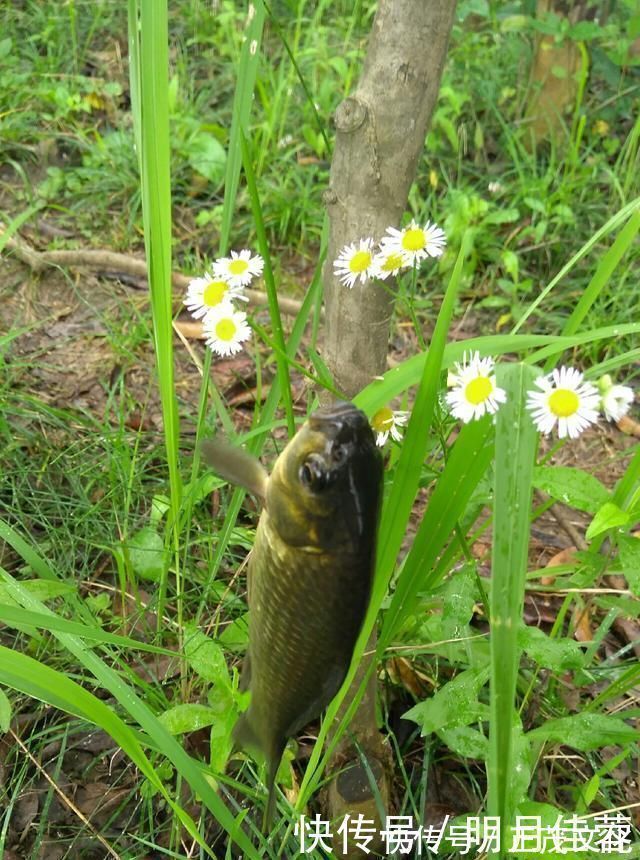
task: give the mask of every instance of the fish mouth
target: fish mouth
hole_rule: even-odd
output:
[[[309,421],[310,428],[314,431],[322,433],[335,443],[342,444],[361,441],[371,435],[371,429],[367,418],[363,412],[356,407],[353,403],[345,401],[336,401],[328,406],[320,408],[310,416]]]

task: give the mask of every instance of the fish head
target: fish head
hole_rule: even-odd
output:
[[[320,551],[341,550],[356,553],[363,547],[374,545],[380,505],[382,480],[382,459],[367,417],[351,403],[338,402],[314,412],[279,456],[268,483],[266,505],[271,521],[283,541],[289,545]]]

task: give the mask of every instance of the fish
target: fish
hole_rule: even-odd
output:
[[[276,459],[270,477],[262,465],[246,452],[218,440],[203,442],[202,451],[206,462],[224,479],[245,487],[263,502],[248,566],[248,647],[241,678],[241,688],[250,690],[249,705],[236,724],[234,735],[236,745],[266,760],[269,797],[263,824],[268,828],[275,808],[275,784],[278,767],[288,739],[323,712],[343,683],[368,606],[374,572],[376,539],[382,492],[382,458],[366,415],[351,403],[340,401],[314,411]]]

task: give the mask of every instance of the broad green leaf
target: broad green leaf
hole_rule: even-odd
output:
[[[523,730],[519,712],[514,708],[512,712],[512,728],[511,743],[512,759],[511,790],[516,804],[521,798],[526,798],[531,780],[533,766],[531,751],[531,742],[528,736]]]
[[[560,639],[551,638],[538,628],[525,625],[522,625],[518,634],[518,645],[533,660],[540,666],[555,671],[578,669],[584,665],[584,654],[578,643],[573,640],[564,638]]]
[[[192,169],[208,180],[211,186],[211,191],[214,191],[221,186],[224,177],[226,165],[226,153],[222,145],[211,133],[201,129],[183,145],[183,151]]]
[[[167,511],[170,510],[171,504],[170,500],[165,494],[156,494],[152,499],[151,509],[149,518],[149,522],[152,527],[158,527],[162,519]]]
[[[617,540],[620,563],[629,588],[635,595],[640,596],[640,539],[629,535],[618,535]]]
[[[443,604],[441,629],[443,638],[448,639],[459,637],[472,618],[477,597],[477,581],[475,573],[471,565],[467,565],[460,570],[455,572],[445,584],[443,592]]]
[[[195,703],[186,703],[177,705],[158,715],[159,721],[173,736],[194,731],[212,725],[218,718],[216,712],[208,706]]]
[[[151,0],[129,0],[128,30],[129,34],[130,81],[143,219],[145,252],[147,266],[158,386],[162,410],[165,457],[169,480],[171,542],[178,600],[182,591],[178,528],[181,504],[182,484],[179,462],[180,421],[175,384],[172,271],[172,237],[171,160],[169,106],[169,81],[168,4]],[[149,543],[143,543],[141,549],[149,551],[149,560],[139,559],[139,575],[159,582],[157,610],[158,624],[164,615],[164,604],[168,588],[168,560],[149,536]]]
[[[536,488],[545,492],[555,499],[580,510],[595,514],[601,506],[607,502],[610,494],[601,482],[594,476],[582,470],[576,468],[560,466],[541,466],[534,469],[533,484]]]
[[[130,538],[127,545],[130,562],[135,573],[142,578],[157,582],[161,580],[169,562],[169,557],[165,547],[163,538],[151,527],[144,527]]]
[[[4,692],[0,688],[0,734],[6,733],[9,730],[12,710],[10,701]]]
[[[477,730],[469,726],[459,726],[459,727],[448,729],[441,729],[437,733],[441,740],[447,745],[450,750],[463,757],[485,761],[488,751],[488,741],[487,737]]]
[[[228,650],[241,652],[245,651],[248,643],[248,621],[249,613],[247,612],[237,618],[222,631],[218,638],[219,642]]]
[[[423,736],[440,730],[468,725],[474,721],[487,719],[489,710],[487,705],[478,701],[478,694],[489,678],[489,669],[469,669],[460,673],[452,680],[447,683],[429,699],[416,705],[403,715],[403,719],[410,719],[419,725]]]
[[[581,751],[587,751],[613,744],[622,745],[636,741],[638,737],[637,729],[624,723],[622,719],[610,715],[589,713],[581,713],[566,717],[548,721],[543,725],[529,732],[527,736],[534,741],[549,741],[566,745]]]
[[[624,511],[613,502],[607,502],[600,507],[588,528],[586,534],[586,539],[589,540],[613,528],[617,528],[625,526],[629,523],[630,517],[628,513]]]
[[[44,602],[62,596],[76,593],[76,586],[68,582],[39,579],[31,579],[29,580],[21,580],[21,586],[27,590],[33,597]],[[10,587],[4,583],[0,583],[0,603],[19,607],[19,603],[12,598],[10,592]]]
[[[230,688],[231,684],[228,669],[222,648],[193,625],[186,625],[184,649],[185,657],[189,665],[202,679],[222,688]]]
[[[520,860],[545,860],[545,858],[563,858],[563,860],[589,860],[593,857],[602,856],[588,851],[571,851],[564,844],[561,851],[554,850],[552,839],[546,840],[544,850],[535,850],[536,846],[537,834],[526,827],[535,821],[535,830],[537,830],[539,821],[540,831],[547,833],[551,829],[566,822],[567,832],[575,829],[574,819],[563,811],[549,804],[525,800],[517,806],[516,815],[525,819],[524,826],[519,833],[510,822],[508,830],[508,843],[513,850],[509,852],[508,857]],[[592,822],[586,818],[584,828],[594,827]]]
[[[234,745],[232,737],[232,732],[238,717],[238,710],[231,691],[218,688],[210,690],[208,698],[211,711],[215,714],[215,720],[212,725],[210,739],[210,765],[213,771],[219,773],[223,773]]]

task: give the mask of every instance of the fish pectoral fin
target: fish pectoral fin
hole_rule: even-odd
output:
[[[201,444],[201,452],[204,460],[216,473],[229,482],[243,487],[264,502],[266,494],[266,488],[268,480],[268,474],[259,461],[242,449],[219,437],[211,440],[204,440]]]

